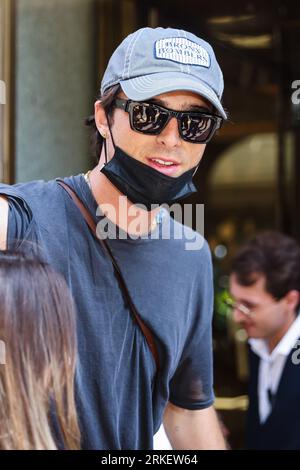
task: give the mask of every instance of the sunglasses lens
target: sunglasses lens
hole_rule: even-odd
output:
[[[182,136],[185,140],[193,142],[205,142],[210,136],[215,123],[213,119],[208,117],[202,116],[184,115],[181,119],[181,130]]]
[[[168,118],[168,114],[164,112],[157,107],[153,105],[145,103],[135,104],[132,109],[132,124],[135,130],[148,134],[158,134],[162,128],[165,124]]]

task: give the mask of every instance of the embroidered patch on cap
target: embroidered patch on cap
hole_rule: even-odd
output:
[[[206,67],[210,67],[210,56],[207,50],[198,44],[186,38],[182,37],[173,37],[171,38],[166,38],[156,41],[155,46],[155,57],[161,59],[165,59],[184,64],[193,65],[198,65]]]

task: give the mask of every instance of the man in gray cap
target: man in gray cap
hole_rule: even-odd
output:
[[[212,266],[208,245],[200,234],[174,220],[164,204],[173,204],[196,191],[192,178],[198,167],[207,143],[226,117],[221,101],[223,89],[223,77],[211,46],[194,35],[182,30],[158,28],[143,28],[126,37],[111,57],[101,84],[101,94],[95,104],[95,114],[87,121],[95,128],[97,166],[88,173],[48,182],[39,181],[14,186],[0,185],[1,234],[2,246],[12,247],[23,240],[37,243],[48,262],[64,275],[73,294],[77,309],[78,335],[77,402],[82,434],[82,447],[89,449],[152,449],[154,435],[163,421],[173,449],[224,449],[224,443],[213,406],[211,321],[213,306]],[[187,240],[193,240],[197,249],[187,249]],[[182,227],[184,231],[181,237],[175,235]],[[23,242],[22,246],[32,248],[33,244]]]

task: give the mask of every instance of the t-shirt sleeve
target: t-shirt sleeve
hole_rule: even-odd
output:
[[[169,400],[176,406],[192,410],[197,409],[203,409],[212,405],[214,401],[213,382],[212,320],[213,308],[213,287],[212,266],[210,252],[206,243],[204,248],[205,252],[204,260],[198,270],[199,279],[196,280],[193,294],[195,309],[193,318],[180,361],[170,383],[170,391]]]
[[[33,219],[32,213],[30,208],[21,195],[18,190],[11,186],[0,184],[0,195],[7,197],[9,206],[8,222],[7,245],[8,249],[14,249],[18,247],[21,241],[25,240]]]

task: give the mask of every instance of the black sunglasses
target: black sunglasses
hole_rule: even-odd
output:
[[[223,119],[221,116],[203,112],[185,111],[175,111],[150,102],[142,102],[120,99],[114,100],[114,106],[129,113],[130,121],[130,125],[133,130],[144,134],[157,135],[164,129],[172,117],[177,118],[179,133],[182,139],[191,143],[208,143],[218,128],[222,127]]]

